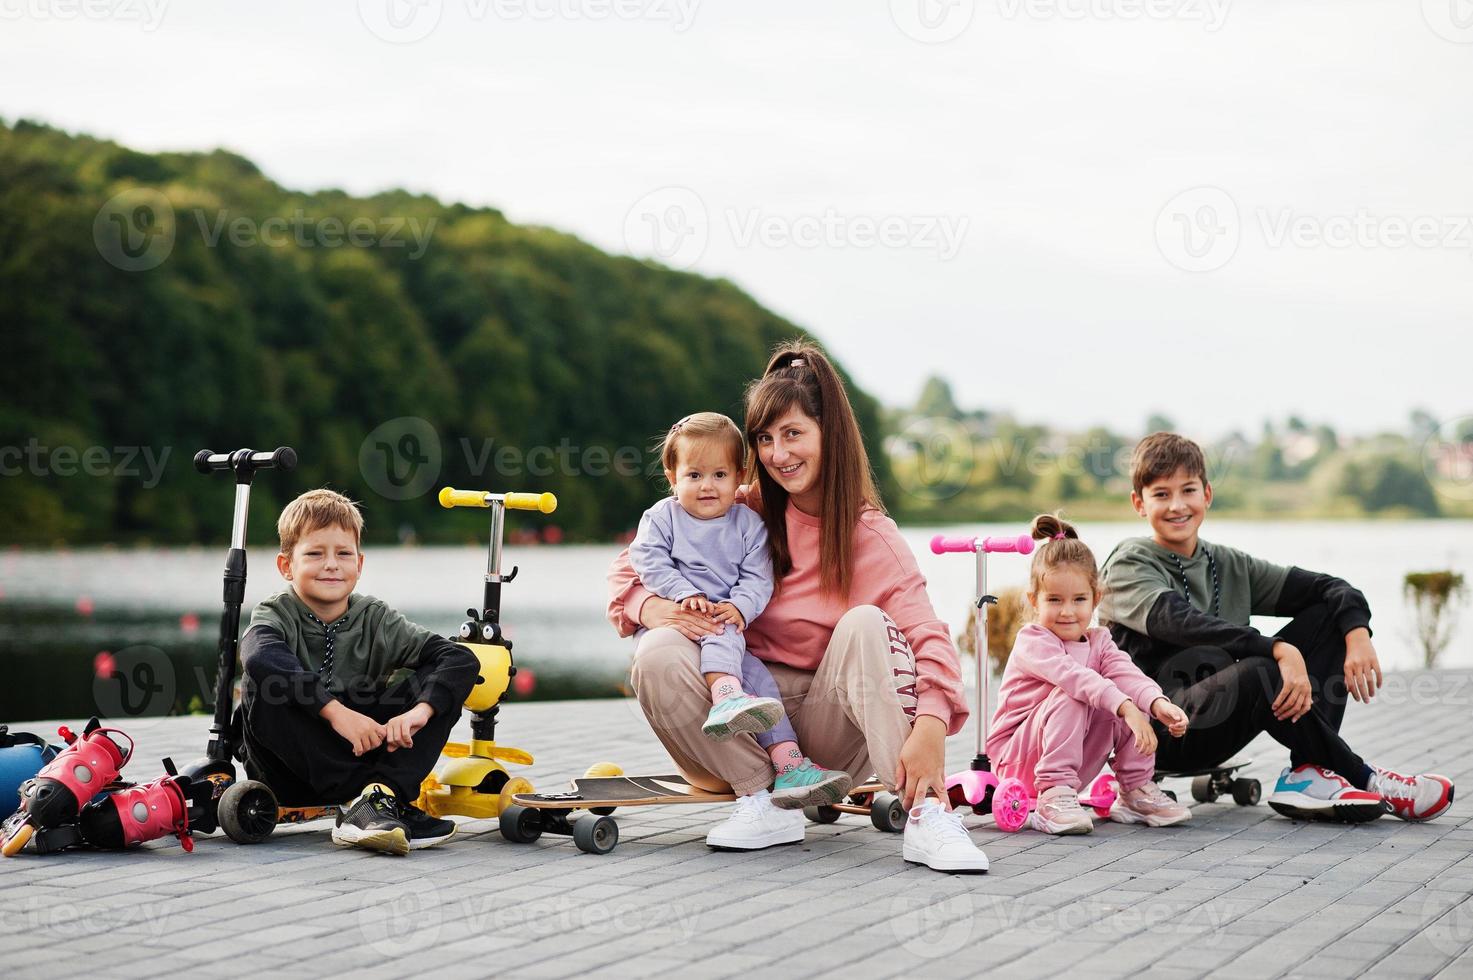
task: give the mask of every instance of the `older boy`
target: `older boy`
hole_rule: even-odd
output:
[[[1124,540],[1107,558],[1101,571],[1105,594],[1100,611],[1114,638],[1192,719],[1186,737],[1162,741],[1156,760],[1160,770],[1190,770],[1220,764],[1264,730],[1290,750],[1290,761],[1267,802],[1280,813],[1297,818],[1359,822],[1388,811],[1405,820],[1430,820],[1445,811],[1454,797],[1451,781],[1440,775],[1406,776],[1366,764],[1338,735],[1348,693],[1368,703],[1383,679],[1369,629],[1370,611],[1363,595],[1340,578],[1278,565],[1199,539],[1198,531],[1213,498],[1200,446],[1178,435],[1158,431],[1138,444],[1132,460],[1133,506],[1151,527],[1151,537]],[[1264,636],[1248,624],[1251,615],[1293,617],[1275,636]]]
[[[243,704],[247,772],[270,785],[283,803],[318,803],[344,800],[331,838],[337,844],[399,854],[439,843],[454,834],[454,822],[432,817],[413,805],[421,782],[434,765],[478,676],[476,659],[468,650],[411,622],[378,599],[354,593],[365,558],[359,549],[363,520],[352,500],[321,488],[301,495],[284,509],[278,523],[281,548],[276,565],[290,587],[257,605],[241,646],[245,677]],[[392,684],[390,675],[403,668],[413,673]]]

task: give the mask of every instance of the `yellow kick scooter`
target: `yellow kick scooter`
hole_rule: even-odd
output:
[[[473,713],[470,744],[449,742],[442,751],[449,759],[423,782],[417,806],[438,818],[452,814],[484,819],[497,818],[510,803],[513,794],[534,792],[530,780],[510,774],[502,763],[532,765],[534,756],[523,750],[496,744],[495,727],[498,705],[516,671],[511,652],[512,642],[503,636],[500,623],[501,586],[514,580],[518,570],[515,565],[507,575],[500,573],[505,510],[531,510],[550,515],[558,506],[553,493],[493,493],[444,487],[437,498],[444,508],[477,507],[492,511],[482,609],[467,609],[468,620],[459,629],[458,641],[476,657],[480,665],[478,681],[464,705]]]

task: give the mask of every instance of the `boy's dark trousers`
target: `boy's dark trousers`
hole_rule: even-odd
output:
[[[460,714],[460,701],[451,712],[436,712],[413,737],[413,746],[389,751],[386,745],[356,757],[350,744],[323,718],[271,689],[269,682],[258,690],[248,683],[243,701],[246,772],[270,786],[282,805],[340,804],[352,799],[369,783],[382,782],[391,788],[401,802],[413,802],[419,795],[421,783],[433,768]],[[344,704],[382,724],[413,707],[435,665],[424,665],[413,675],[380,691],[347,691],[340,699]]]
[[[1157,771],[1188,771],[1205,769],[1228,760],[1262,731],[1290,749],[1291,766],[1312,763],[1329,768],[1363,789],[1364,762],[1338,735],[1348,695],[1343,675],[1345,645],[1323,603],[1307,607],[1275,635],[1302,651],[1312,690],[1313,707],[1296,722],[1275,719],[1271,707],[1283,683],[1277,662],[1272,657],[1248,657],[1238,661],[1221,649],[1205,647],[1183,649],[1168,657],[1155,676],[1165,694],[1187,713],[1191,724],[1185,737],[1174,739],[1156,722],[1159,739],[1156,761]]]

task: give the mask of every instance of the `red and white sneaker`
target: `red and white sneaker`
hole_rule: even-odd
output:
[[[1381,793],[1357,789],[1339,774],[1319,766],[1305,764],[1292,769],[1284,768],[1267,802],[1277,813],[1295,819],[1355,823],[1375,820],[1387,810]]]
[[[1382,794],[1391,814],[1407,821],[1418,822],[1434,819],[1449,808],[1454,796],[1454,785],[1448,778],[1438,774],[1403,775],[1375,766],[1367,788]]]

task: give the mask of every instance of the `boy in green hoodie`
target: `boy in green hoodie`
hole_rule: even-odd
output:
[[[354,593],[365,560],[360,548],[362,517],[352,500],[321,488],[301,495],[284,509],[278,523],[281,546],[276,565],[290,587],[257,605],[241,646],[245,678],[243,705],[247,773],[271,786],[281,802],[306,804],[344,800],[332,835],[335,843],[397,854],[437,844],[454,834],[454,822],[430,816],[413,804],[422,781],[436,763],[477,677],[477,659],[465,648],[411,622],[377,598]],[[390,684],[391,675],[404,668],[412,674]]]
[[[1290,750],[1290,761],[1267,802],[1280,813],[1297,818],[1356,822],[1375,818],[1388,811],[1405,820],[1430,820],[1450,807],[1455,787],[1446,777],[1430,774],[1407,776],[1366,764],[1338,735],[1348,695],[1369,703],[1383,679],[1369,629],[1370,611],[1363,595],[1342,579],[1293,567],[1279,566],[1227,547],[1202,541],[1197,533],[1213,500],[1202,451],[1192,440],[1158,431],[1139,443],[1132,458],[1132,504],[1149,525],[1152,536],[1129,539],[1114,548],[1101,569],[1105,592],[1100,614],[1118,645],[1190,716],[1186,737],[1162,741],[1157,756],[1158,769],[1184,771],[1220,765],[1264,730]],[[1291,617],[1291,622],[1273,636],[1264,636],[1248,624],[1252,615]]]

